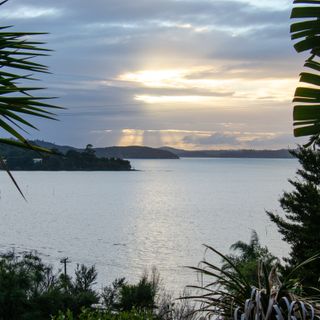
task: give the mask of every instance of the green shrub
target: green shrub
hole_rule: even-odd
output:
[[[52,266],[44,264],[38,256],[32,253],[28,253],[20,256],[12,252],[0,256],[0,320],[16,320],[20,319],[45,320],[49,319],[51,315],[56,315],[60,310],[65,311],[69,308],[75,314],[79,314],[83,307],[89,307],[93,304],[98,302],[98,295],[93,291],[92,287],[97,275],[94,267],[88,268],[84,266],[77,266],[75,280],[73,280],[67,276],[53,273]]]
[[[148,280],[147,276],[143,276],[138,283],[133,285],[129,284],[124,284],[121,288],[120,293],[119,306],[120,310],[128,311],[135,308],[141,310],[151,310],[155,308],[155,301],[156,289],[151,281]]]
[[[78,317],[74,317],[72,312],[68,311],[65,313],[61,313],[57,316],[53,317],[52,320],[73,320],[77,319],[82,320],[152,320],[154,319],[153,315],[149,312],[137,311],[138,310],[125,311],[117,313],[113,313],[110,311],[96,311],[84,309]]]
[[[106,309],[107,310],[117,310],[118,308],[120,297],[120,292],[122,287],[125,283],[125,278],[120,278],[114,280],[111,286],[107,286],[103,288],[103,291],[101,295],[103,305]]]
[[[156,296],[158,292],[159,286],[159,276],[155,268],[152,272],[149,278],[147,273],[144,274],[137,284],[128,284],[125,280],[125,278],[117,279],[113,282],[112,286],[105,287],[102,294],[102,298],[104,306],[107,310],[120,311],[129,311],[133,309],[140,310],[152,310],[156,308]]]
[[[251,238],[249,244],[242,241],[238,241],[231,245],[229,248],[235,252],[226,256],[239,270],[243,276],[251,286],[259,287],[260,284],[259,273],[260,264],[263,263],[267,270],[271,271],[272,267],[279,264],[279,260],[269,252],[268,248],[260,244],[259,237],[254,229],[251,234]],[[222,269],[226,271],[226,270],[232,273],[236,276],[233,269],[228,262],[224,262]]]
[[[199,286],[189,286],[196,290],[193,295],[189,295],[186,299],[192,299],[198,303],[197,312],[201,314],[205,313],[210,317],[225,319],[244,320],[254,319],[257,320],[306,319],[313,319],[313,313],[320,313],[319,305],[320,297],[300,296],[304,291],[296,277],[300,268],[307,264],[315,261],[319,255],[310,258],[294,268],[288,273],[281,276],[278,274],[276,266],[273,266],[270,273],[264,262],[257,262],[258,268],[257,272],[258,286],[253,285],[235,262],[212,247],[206,246],[207,250],[217,255],[222,258],[224,262],[222,267],[216,265],[211,263],[206,259],[202,261],[198,267],[191,267],[200,274],[203,281]],[[310,317],[306,317],[309,312]],[[297,318],[291,318],[292,315]]]

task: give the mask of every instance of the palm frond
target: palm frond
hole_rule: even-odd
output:
[[[53,111],[62,108],[46,102],[46,101],[54,98],[36,94],[44,88],[37,86],[32,86],[25,84],[38,79],[33,77],[33,74],[42,73],[50,73],[47,66],[34,61],[38,57],[47,56],[51,51],[43,47],[44,43],[40,41],[34,41],[33,37],[45,34],[36,32],[17,32],[11,31],[11,26],[2,26],[0,29],[0,127],[11,137],[16,140],[0,138],[0,143],[12,145],[41,152],[50,152],[49,150],[31,145],[23,134],[27,133],[26,128],[37,129],[30,121],[23,117],[27,115],[39,118],[50,119],[57,119]],[[23,195],[21,190],[14,179],[12,175],[6,167],[4,161],[1,161],[2,166],[8,173],[21,194]],[[0,1],[0,6],[7,2],[7,0]]]
[[[320,54],[320,1],[297,0],[293,3],[299,5],[292,8],[291,18],[300,20],[292,24],[290,29],[292,40],[296,41],[294,47],[298,53],[307,51],[311,54],[305,62],[304,66],[307,70],[300,74],[300,82],[305,84],[305,86],[298,86],[295,92],[293,102],[298,103],[294,107],[293,114],[294,124],[294,135],[298,137],[303,136],[312,136],[306,146],[313,144],[319,138],[320,132],[320,113],[319,109],[320,97],[320,64],[319,60]]]

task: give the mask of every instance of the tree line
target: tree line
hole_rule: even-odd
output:
[[[116,171],[131,170],[131,163],[127,160],[116,158],[107,158],[103,157],[99,158],[95,155],[95,151],[89,143],[83,151],[69,150],[64,154],[59,153],[58,150],[51,150],[51,153],[42,153],[36,150],[25,150],[12,146],[0,146],[0,151],[7,166],[10,170],[26,170],[57,171],[61,170],[68,171],[80,171],[84,170],[91,171]]]

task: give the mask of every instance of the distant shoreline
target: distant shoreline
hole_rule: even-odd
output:
[[[187,158],[285,158],[293,158],[288,149],[268,150],[256,150],[252,149],[250,150],[246,149],[242,150],[186,150],[169,147],[153,148],[145,146],[112,146],[110,147],[105,147],[91,148],[94,150],[97,157],[132,159],[138,160],[139,159],[179,159],[180,157]],[[36,140],[32,142],[46,148],[59,150],[60,152],[64,153],[70,150],[83,151],[83,149],[65,145],[59,145],[49,142]]]

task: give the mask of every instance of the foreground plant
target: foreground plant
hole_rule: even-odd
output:
[[[67,311],[66,313],[59,312],[61,313],[57,316],[52,317],[52,320],[77,320],[75,319],[82,320],[156,320],[151,312],[133,310],[129,311],[125,311],[117,313],[113,313],[109,311],[87,309],[83,309],[79,316],[75,317],[71,311]]]
[[[295,277],[296,272],[304,265],[312,262],[319,257],[315,256],[305,261],[300,265],[293,269],[290,273],[283,277],[279,276],[276,265],[274,265],[270,271],[263,261],[257,262],[258,268],[257,272],[258,282],[258,287],[252,284],[241,270],[240,266],[235,263],[227,256],[210,246],[206,246],[206,251],[219,256],[223,261],[223,266],[221,267],[211,263],[205,259],[200,263],[198,267],[190,267],[200,275],[202,281],[200,285],[188,287],[193,289],[194,294],[186,297],[197,302],[199,306],[197,313],[204,314],[209,318],[233,319],[238,320],[248,319],[263,320],[272,319],[276,320],[289,319],[292,314],[297,319],[305,320],[309,312],[311,320],[319,314],[318,305],[320,301],[318,297],[308,297],[304,296],[303,288],[299,282]],[[296,309],[299,304],[300,309]]]
[[[138,310],[143,311],[147,310],[151,312],[156,308],[156,298],[158,294],[159,290],[159,273],[154,267],[150,275],[145,272],[137,284],[130,284],[123,278],[117,279],[113,282],[111,286],[104,287],[102,294],[103,305],[106,310],[117,312],[124,311]]]
[[[24,136],[22,132],[27,133],[26,128],[37,129],[26,117],[34,117],[50,119],[55,119],[55,115],[49,110],[54,109],[59,109],[59,107],[44,102],[50,98],[34,93],[43,89],[42,87],[30,86],[30,82],[36,80],[33,75],[37,73],[48,73],[48,67],[42,64],[33,61],[34,58],[46,56],[49,50],[42,47],[43,42],[34,41],[33,36],[40,35],[44,33],[24,32],[19,32],[11,31],[11,27],[7,26],[0,26],[0,128],[10,136],[10,138],[0,138],[0,144],[8,144],[23,148],[35,150],[41,152],[50,152],[49,150],[30,144]],[[5,169],[23,197],[23,194],[15,180],[6,166],[5,162],[0,156],[0,168]],[[0,1],[0,6],[7,2],[8,0]]]
[[[319,231],[320,227],[320,141],[316,140],[314,148],[304,148],[300,147],[296,150],[291,152],[299,161],[301,168],[298,169],[296,178],[288,180],[294,189],[289,192],[285,192],[280,199],[280,205],[284,212],[283,214],[267,212],[272,221],[275,223],[282,237],[290,246],[289,258],[283,258],[287,264],[287,269],[290,270],[296,265],[301,264],[310,257],[316,255],[320,250],[320,235]],[[304,287],[318,287],[320,290],[320,258],[311,263],[305,264],[296,272],[300,279]]]
[[[94,267],[89,268],[82,265],[77,267],[74,279],[61,273],[55,274],[51,265],[43,263],[39,256],[32,253],[28,253],[20,255],[11,252],[0,256],[0,320],[19,320],[23,319],[42,320],[50,319],[50,315],[57,315],[60,310],[64,311],[71,309],[74,315],[78,315],[83,307],[89,307],[93,304],[98,302],[98,295],[92,288],[96,278],[97,274]]]
[[[259,239],[257,232],[253,229],[249,243],[246,243],[242,241],[238,241],[231,245],[230,248],[234,253],[226,255],[226,256],[239,270],[243,276],[251,286],[260,287],[260,280],[258,270],[262,262],[267,269],[267,270],[271,270],[273,266],[276,266],[279,262],[279,260],[269,252],[268,248],[261,245]],[[234,273],[233,269],[228,262],[224,262],[222,266],[223,269],[232,273]]]
[[[29,116],[51,119],[55,119],[54,114],[48,110],[60,108],[44,102],[51,98],[33,93],[45,88],[27,85],[28,82],[36,80],[33,76],[36,73],[48,73],[48,67],[42,64],[32,61],[38,57],[47,56],[49,50],[42,47],[43,42],[34,41],[33,36],[42,35],[45,33],[25,32],[19,32],[11,31],[11,27],[5,26],[0,27],[0,123],[0,127],[17,140],[0,138],[0,143],[8,144],[26,148],[30,148],[43,151],[43,149],[35,146],[31,146],[19,131],[24,131],[23,126],[35,129],[37,128],[24,117]],[[2,1],[0,6],[6,2],[8,1]]]
[[[248,320],[252,319],[253,320],[261,319],[266,320],[282,320],[287,319],[304,320],[308,319],[312,320],[316,319],[320,319],[320,315],[319,310],[307,301],[296,299],[298,298],[283,296],[280,300],[277,296],[278,292],[274,291],[271,295],[264,289],[261,290],[257,289],[253,289],[250,298],[246,300],[245,305],[241,308],[235,309],[233,317],[234,320],[240,320],[244,319]]]
[[[295,0],[294,4],[304,5],[302,6],[295,6],[292,11],[291,16],[292,19],[297,19],[299,20],[291,25],[291,36],[292,40],[297,40],[294,47],[298,53],[306,52],[310,55],[306,60],[304,66],[307,70],[300,74],[300,81],[308,86],[298,87],[295,92],[294,101],[295,103],[293,116],[295,129],[294,130],[295,136],[311,136],[308,146],[313,144],[320,135],[320,77],[319,73],[320,69],[320,64],[319,60],[320,54],[320,2],[316,0]]]

